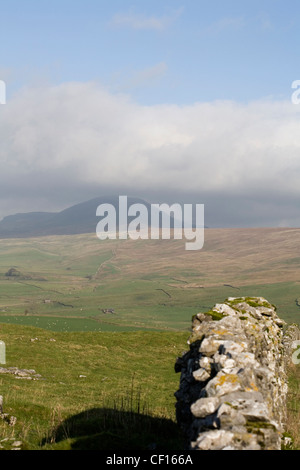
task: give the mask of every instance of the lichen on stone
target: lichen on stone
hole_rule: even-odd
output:
[[[177,400],[176,407],[177,419],[186,437],[188,449],[208,450],[235,449],[239,450],[280,449],[286,416],[286,397],[287,393],[286,356],[292,341],[299,332],[299,328],[295,326],[291,330],[277,315],[275,306],[262,297],[230,297],[222,304],[216,304],[209,312],[194,315],[192,325],[192,334],[188,341],[190,349],[181,360],[181,377],[179,390],[175,394]]]

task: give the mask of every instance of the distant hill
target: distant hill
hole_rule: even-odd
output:
[[[38,212],[20,213],[4,217],[0,223],[0,239],[9,238],[25,238],[55,235],[72,235],[86,233],[95,233],[97,224],[101,218],[96,216],[96,209],[101,204],[107,203],[111,204],[116,208],[117,222],[118,220],[119,196],[105,196],[92,199],[88,201],[74,205],[58,213],[46,212]],[[128,197],[128,207],[136,202],[145,205],[150,215],[151,204],[141,199]]]

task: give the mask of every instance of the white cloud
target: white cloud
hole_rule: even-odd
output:
[[[66,195],[87,194],[91,189],[109,187],[117,191],[122,188],[139,191],[152,191],[195,192],[261,198],[274,193],[283,197],[300,197],[300,136],[299,129],[300,107],[287,102],[260,101],[244,104],[227,101],[194,104],[189,106],[166,105],[142,106],[131,100],[129,96],[112,94],[96,83],[66,83],[56,87],[24,89],[0,109],[0,193],[3,213],[11,213],[11,202],[5,206],[12,198],[24,205],[27,197],[40,209],[40,201],[59,197],[63,202]]]
[[[183,12],[184,8],[179,8],[168,15],[160,16],[148,16],[143,14],[139,14],[132,11],[128,13],[119,13],[115,15],[110,23],[111,26],[118,27],[125,27],[137,30],[155,30],[162,31],[168,27],[175,21],[180,17]]]
[[[131,90],[136,89],[142,86],[153,86],[158,82],[166,75],[168,68],[166,62],[161,62],[149,67],[131,72],[130,74],[120,74],[118,81],[119,83],[119,87],[123,90]]]
[[[207,27],[205,28],[204,32],[207,33],[217,34],[228,30],[239,30],[245,26],[245,21],[244,17],[225,17],[219,19],[212,23]]]
[[[258,16],[258,22],[260,27],[262,31],[271,31],[273,28],[273,24],[269,16],[265,13],[260,13]]]

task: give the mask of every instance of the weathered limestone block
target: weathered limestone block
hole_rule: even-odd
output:
[[[286,401],[287,389],[285,352],[300,331],[296,327],[289,333],[289,340],[285,340],[284,331],[287,325],[277,316],[275,307],[263,298],[242,298],[228,298],[223,304],[216,304],[214,308],[205,314],[201,313],[193,317],[192,326],[192,333],[188,341],[189,350],[176,360],[175,371],[181,373],[179,390],[175,394],[177,399],[176,408],[177,419],[184,432],[187,442],[187,449],[208,450],[234,449],[239,450],[279,450],[286,416]]]

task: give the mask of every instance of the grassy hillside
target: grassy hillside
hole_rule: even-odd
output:
[[[297,254],[300,241],[300,229],[206,229],[204,250],[192,252],[184,251],[184,240],[144,241],[120,240],[100,242],[94,235],[58,236],[30,239],[0,240],[0,339],[7,344],[7,366],[34,370],[43,377],[39,380],[17,379],[14,375],[0,374],[0,394],[4,396],[4,411],[18,418],[13,428],[0,420],[0,446],[8,448],[19,439],[25,449],[93,449],[110,448],[145,449],[154,444],[162,449],[179,449],[181,444],[181,437],[175,421],[174,394],[178,387],[179,376],[174,373],[174,361],[186,347],[192,315],[210,308],[230,296],[263,296],[277,306],[279,315],[288,322],[300,323],[300,259]],[[298,428],[299,372],[295,369],[291,375],[290,414],[291,432],[297,435]],[[107,309],[113,309],[115,313],[103,313]]]
[[[300,436],[299,432],[300,426],[300,369],[299,365],[290,364],[288,378],[289,376],[288,385],[289,391],[288,391],[287,414],[287,424],[288,422],[287,436],[292,437],[292,442],[288,449],[296,450],[300,450]]]
[[[176,422],[174,392],[178,389],[180,376],[174,372],[175,359],[187,348],[187,334],[180,332],[154,332],[58,333],[32,327],[0,324],[0,335],[7,345],[7,363],[4,368],[15,367],[34,370],[41,377],[37,380],[20,379],[10,374],[0,374],[0,390],[4,398],[4,412],[17,418],[15,425],[10,427],[5,421],[0,420],[0,449],[11,449],[16,442],[22,450],[132,450],[178,451],[183,445],[183,438]],[[300,366],[291,366],[289,378],[288,422],[287,434],[294,441],[287,449],[300,449],[299,432]]]
[[[189,252],[184,250],[184,240],[151,240],[135,241],[131,240],[99,241],[94,234],[0,241],[0,322],[11,322],[45,328],[55,331],[93,331],[186,330],[190,325],[191,316],[197,312],[207,310],[215,303],[223,300],[229,296],[263,296],[277,306],[279,315],[289,322],[299,323],[300,313],[300,280],[299,275],[300,259],[297,254],[300,241],[300,229],[206,229],[204,250]],[[103,313],[103,309],[114,309],[114,314]],[[14,275],[5,275],[15,268]]]
[[[150,332],[106,333],[54,333],[41,329],[9,325],[0,325],[0,338],[5,341],[7,349],[7,363],[4,368],[15,367],[23,369],[33,369],[42,377],[38,380],[17,379],[14,375],[0,373],[0,389],[4,399],[4,412],[17,417],[16,426],[11,427],[0,420],[0,436],[22,441],[22,448],[28,450],[83,449],[114,449],[115,447],[127,449],[145,449],[154,443],[160,448],[176,449],[181,438],[178,428],[175,422],[174,394],[179,384],[179,376],[173,371],[176,358],[186,347],[187,333]],[[13,441],[3,441],[3,445],[8,446]]]

